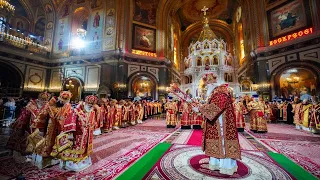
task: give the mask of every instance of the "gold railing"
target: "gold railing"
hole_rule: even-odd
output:
[[[26,50],[35,53],[45,55],[49,52],[49,49],[46,47],[38,44],[34,42],[30,39],[29,38],[23,39],[19,37],[15,36],[2,32],[0,32],[0,39],[2,39],[2,41],[0,41],[2,43]]]

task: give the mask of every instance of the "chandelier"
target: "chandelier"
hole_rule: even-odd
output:
[[[66,88],[69,89],[75,88],[74,87],[74,83],[73,85],[72,80],[69,80],[68,84],[66,84]]]
[[[13,13],[15,11],[15,7],[8,2],[9,1],[4,0],[0,0],[0,9],[4,9],[8,11],[9,13]]]
[[[291,79],[291,77],[287,77],[286,80],[288,83],[293,83],[294,84],[299,82],[300,78],[296,76],[292,77]]]

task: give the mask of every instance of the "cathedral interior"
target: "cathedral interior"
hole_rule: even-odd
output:
[[[106,99],[121,104],[122,100],[144,99],[148,102],[153,102],[151,113],[148,111],[149,105],[145,105],[145,112],[150,120],[138,125],[112,132],[112,137],[101,135],[103,138],[94,137],[94,143],[91,167],[75,174],[65,171],[59,170],[59,165],[38,170],[34,165],[16,164],[8,163],[0,169],[0,178],[13,179],[22,176],[32,179],[116,179],[222,179],[226,178],[283,179],[320,179],[320,157],[318,151],[320,147],[320,136],[313,133],[320,132],[319,100],[320,94],[320,0],[314,0],[0,0],[0,100],[0,109],[4,106],[4,99],[36,99],[39,93],[46,92],[52,96],[61,96],[61,92],[70,91],[70,104],[77,104],[83,101],[90,102],[89,96],[94,95],[99,99]],[[244,145],[246,151],[242,152],[242,160],[238,162],[238,176],[226,176],[214,171],[210,173],[202,164],[209,164],[201,152],[200,144],[192,138],[201,137],[196,130],[187,131],[165,128],[165,106],[159,105],[172,97],[177,101],[182,97],[189,97],[198,102],[207,101],[213,89],[222,84],[227,84],[235,99],[253,97],[258,95],[268,102],[291,102],[296,97],[302,101],[306,99],[319,104],[309,114],[309,122],[314,117],[316,130],[297,130],[292,127],[271,123],[267,134],[257,135],[245,132],[239,136],[240,146]],[[292,125],[295,114],[278,106],[275,122],[283,121],[288,112],[292,114]],[[2,144],[0,159],[13,155]],[[12,131],[3,127],[0,134],[1,140]],[[0,121],[8,127],[4,111],[0,110]],[[112,143],[113,138],[124,139],[113,146],[107,146],[102,143]],[[198,155],[182,162],[178,159],[188,159],[188,151]],[[174,160],[185,164],[175,168],[171,167]],[[251,115],[242,113],[248,125]],[[303,148],[310,147],[308,154],[291,152],[308,150]],[[170,90],[173,84],[178,86],[179,92]],[[121,155],[129,158],[118,163]],[[144,173],[137,165],[147,167]],[[12,119],[19,119],[17,110],[17,115],[12,115]],[[135,146],[130,142],[143,143]],[[286,141],[287,147],[279,142]],[[192,146],[183,148],[183,144]],[[169,163],[165,167],[160,163]],[[302,108],[301,113],[307,112]],[[128,137],[133,133],[135,137]],[[288,165],[281,165],[285,161]],[[132,132],[136,130],[142,133]]]

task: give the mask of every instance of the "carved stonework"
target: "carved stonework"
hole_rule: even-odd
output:
[[[309,51],[304,51],[299,53],[300,59],[301,60],[309,60],[314,61],[320,63],[320,48],[316,48],[318,49],[307,50]]]
[[[136,65],[128,65],[128,77],[133,74],[140,71],[140,66]]]
[[[159,69],[157,68],[148,67],[148,72],[155,76],[158,81],[159,81],[159,77],[158,73]]]
[[[285,57],[283,57],[285,56],[269,60],[268,62],[269,66],[269,71],[271,72],[279,66],[285,63]]]

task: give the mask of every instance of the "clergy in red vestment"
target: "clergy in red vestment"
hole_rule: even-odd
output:
[[[318,101],[317,97],[312,97],[312,107],[311,105],[309,113],[310,121],[310,128],[312,133],[318,134],[320,131],[320,103]]]
[[[144,111],[143,106],[141,102],[142,101],[138,101],[136,106],[137,110],[137,115],[138,113],[137,118],[137,122],[138,124],[142,124],[144,122],[142,120],[144,115]]]
[[[104,101],[103,105],[101,105],[105,110],[105,119],[103,123],[103,129],[104,133],[106,133],[110,131],[111,128],[112,130],[112,126],[110,129],[110,116],[111,118],[110,114],[111,106],[109,100],[105,98],[102,98],[103,103]]]
[[[202,148],[206,155],[210,156],[209,165],[210,170],[219,170],[221,174],[233,175],[237,170],[237,164],[236,160],[241,158],[240,148],[236,126],[236,122],[232,100],[232,96],[229,89],[228,89],[227,85],[221,85],[216,87],[211,95],[208,100],[207,104],[202,105],[198,108],[192,108],[195,112],[199,111],[204,115],[205,119],[203,130],[203,137]]]
[[[235,100],[234,98],[234,104],[233,102],[235,112],[236,120],[236,125],[238,132],[243,132],[245,127],[244,113],[246,113],[246,109],[241,99]]]
[[[104,108],[99,107],[98,104],[98,100],[97,98],[97,102],[94,103],[93,110],[96,112],[96,116],[94,124],[94,130],[93,134],[96,136],[100,135],[102,134],[101,129],[103,126],[103,124],[104,118],[102,114],[104,114],[103,110],[104,111],[105,111]]]
[[[70,102],[71,96],[72,98],[72,93],[68,91],[62,91],[58,98],[53,97],[38,114],[35,120],[34,127],[38,127],[33,133],[29,135],[28,140],[28,149],[34,153],[32,157],[32,163],[40,169],[44,168],[48,166],[56,164],[58,161],[54,160],[51,154],[56,148],[54,147],[57,137],[59,137],[60,133],[67,132],[71,131],[75,129],[75,124],[72,120],[72,108]],[[66,140],[60,143],[64,145],[59,148],[59,151],[67,148],[71,145],[67,139],[63,139]],[[44,128],[44,132],[40,132],[42,128]]]
[[[174,102],[172,101],[172,97],[169,97],[169,101],[165,104],[166,114],[166,120],[167,128],[175,128],[177,124],[177,114],[178,108],[176,102]]]
[[[37,127],[33,126],[35,122],[36,121],[34,121],[39,113],[47,103],[51,96],[49,93],[45,92],[38,94],[38,99],[35,100],[31,100],[21,112],[19,117],[15,120],[11,126],[13,130],[13,131],[7,143],[7,147],[12,150],[13,150],[13,157],[16,162],[25,162],[26,158],[22,156],[27,154],[26,150],[27,146],[27,139],[28,135],[32,133]],[[44,132],[44,129],[41,129],[41,132]],[[44,128],[44,125],[40,125],[43,126]]]
[[[191,104],[190,106],[189,102],[185,101],[183,102],[182,103],[182,109],[181,124],[181,129],[191,129],[191,114],[192,116],[191,111],[192,113]]]
[[[93,151],[93,136],[94,124],[96,120],[96,111],[94,110],[94,106],[98,99],[95,95],[90,95],[85,98],[85,102],[78,105],[74,110],[73,117],[71,118],[75,119],[76,125],[76,131],[72,132],[73,136],[73,145],[69,148],[61,152],[58,156],[62,161],[60,163],[60,167],[72,171],[79,171],[83,170],[88,167],[91,166],[92,162],[90,156]]]
[[[250,130],[256,133],[266,133],[267,131],[267,118],[266,120],[267,115],[269,112],[269,110],[264,101],[262,96],[254,95],[254,101],[251,101],[248,105],[248,110],[251,111],[252,115],[250,121]]]
[[[302,103],[299,98],[300,97],[295,97],[294,99],[293,108],[292,112],[294,113],[294,124],[295,124],[297,129],[300,129],[300,127],[302,123],[302,113],[301,115],[302,107]]]

